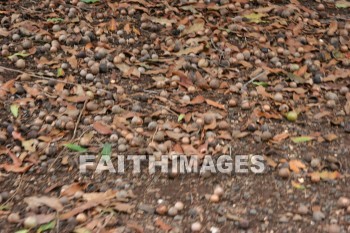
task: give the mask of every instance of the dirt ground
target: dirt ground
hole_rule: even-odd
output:
[[[0,232],[75,232],[79,233],[98,232],[209,232],[213,233],[244,232],[350,232],[350,183],[349,179],[350,139],[350,1],[296,1],[235,0],[190,1],[130,0],[120,1],[98,0],[50,0],[42,1],[18,0],[14,1],[0,1],[0,105]],[[98,160],[103,153],[115,163],[118,155],[137,155],[154,156],[179,154],[203,156],[208,155],[215,159],[222,155],[261,155],[264,159],[264,172],[260,174],[250,172],[242,174],[199,173],[179,174],[174,172],[149,174],[147,160],[142,163],[142,173],[132,173],[130,160],[126,164],[125,173],[97,172],[92,165],[84,175],[79,171],[80,155],[94,155]]]

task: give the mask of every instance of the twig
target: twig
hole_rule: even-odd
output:
[[[18,186],[15,191],[12,195],[12,196],[7,199],[3,204],[4,205],[5,205],[13,199],[14,197],[18,192],[22,184],[23,178],[23,174],[20,178],[20,180]]]
[[[251,79],[242,86],[242,90],[245,90],[248,84],[252,83],[253,82],[257,79],[264,75],[266,75],[266,74],[264,71],[260,73],[253,78]]]
[[[85,99],[84,104],[80,112],[77,120],[75,126],[72,138],[71,137],[71,141],[74,140],[75,136],[76,136],[76,132],[80,121],[83,113],[85,110],[87,102],[87,99],[86,101]]]
[[[27,74],[33,77],[35,77],[41,79],[48,80],[52,81],[59,82],[72,85],[77,85],[77,84],[65,81],[52,78],[41,76],[35,74],[29,73],[16,69],[9,68],[2,66],[0,66],[0,68],[6,70],[15,72],[23,74]]]
[[[9,68],[2,66],[0,66],[0,69],[2,69],[6,70],[23,74],[27,74],[31,76],[36,78],[45,80],[58,82],[75,86],[79,85],[87,89],[91,90],[91,87],[88,86],[83,84],[74,83],[56,79],[43,76],[38,75],[31,73],[26,72],[16,69]],[[112,92],[103,89],[99,89],[99,90],[107,93],[111,93]]]

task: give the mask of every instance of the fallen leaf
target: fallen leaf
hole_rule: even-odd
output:
[[[13,115],[13,116],[17,118],[19,114],[19,105],[15,104],[12,104],[10,107],[11,112]]]
[[[37,140],[33,139],[30,140],[22,141],[22,145],[25,150],[29,152],[33,152],[32,153],[36,151],[36,147],[35,145]]]
[[[72,57],[67,58],[67,60],[70,65],[73,69],[76,69],[78,67],[78,63],[77,59],[75,55],[70,56]]]
[[[82,152],[86,152],[87,150],[87,149],[76,144],[68,143],[63,145],[69,149],[74,150],[72,151]]]
[[[100,200],[96,201],[92,201],[82,204],[75,208],[70,211],[60,215],[59,217],[61,220],[65,220],[70,218],[80,213],[97,206],[107,201],[104,200]]]
[[[44,205],[56,210],[57,211],[61,211],[63,210],[63,206],[58,198],[54,197],[43,196],[39,197],[31,196],[33,197],[28,197],[23,200],[28,204],[29,207],[37,208],[43,205]]]
[[[197,54],[198,53],[204,49],[204,45],[202,44],[199,45],[194,47],[189,47],[185,49],[180,50],[179,52],[175,53],[175,55],[179,57],[185,55],[187,55],[191,53]]]
[[[127,77],[134,76],[138,78],[140,78],[141,74],[139,70],[135,67],[131,67],[128,65],[124,63],[120,63],[122,64],[116,64],[116,66],[123,74],[123,76]]]
[[[181,36],[185,35],[198,32],[199,31],[204,31],[204,29],[205,21],[203,20],[204,19],[199,18],[195,19],[192,23],[192,25],[184,29],[181,35],[183,35]]]
[[[300,169],[306,169],[306,168],[305,164],[302,161],[294,159],[290,161],[289,162],[289,167],[292,171],[296,173],[300,173]]]
[[[243,17],[249,19],[249,22],[258,23],[266,22],[267,21],[263,21],[262,18],[268,16],[267,14],[263,13],[250,13],[252,14],[243,15]]]
[[[295,181],[291,181],[292,186],[297,189],[302,190],[306,189],[305,186]]]
[[[209,99],[205,99],[206,103],[214,107],[221,109],[226,110],[225,107],[225,105],[219,103]]]
[[[113,204],[113,209],[117,210],[116,211],[130,214],[132,211],[134,207],[134,206],[127,203],[124,203],[118,202]]]
[[[163,222],[160,218],[156,218],[155,222],[155,226],[156,226],[162,230],[166,232],[170,231],[172,228],[171,226]]]
[[[113,132],[110,128],[110,127],[100,122],[94,122],[93,124],[93,128],[99,133],[105,135],[113,134],[111,133]]]
[[[72,184],[68,186],[68,187],[61,191],[61,195],[64,196],[71,196],[75,194],[75,193],[79,191],[83,191],[87,186],[87,184],[75,183]]]
[[[314,137],[308,136],[302,136],[300,137],[292,137],[291,140],[296,143],[306,142],[310,141],[314,139]]]
[[[323,171],[321,172],[313,172],[308,174],[311,178],[311,180],[316,181],[320,179],[321,178],[323,180],[334,180],[342,177],[340,173],[337,171],[329,172],[331,171]]]
[[[339,137],[333,133],[330,133],[324,136],[324,138],[329,142],[331,142],[337,139]]]

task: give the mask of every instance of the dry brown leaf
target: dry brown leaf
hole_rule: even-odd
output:
[[[7,37],[10,35],[10,32],[3,28],[0,28],[0,36]]]
[[[43,196],[39,197],[31,196],[33,197],[28,197],[23,200],[28,204],[28,206],[31,208],[37,208],[43,205],[44,205],[56,210],[57,211],[61,211],[63,210],[63,206],[58,198],[54,197]]]
[[[296,173],[300,173],[300,169],[306,169],[306,168],[305,164],[302,161],[295,159],[291,160],[289,163],[289,167],[292,171]]]
[[[172,228],[171,226],[163,222],[160,218],[156,218],[155,222],[155,226],[156,226],[162,230],[167,232],[171,230]]]
[[[79,102],[83,102],[88,99],[87,98],[86,96],[68,96],[63,98],[69,102],[77,103]]]
[[[83,195],[83,199],[89,202],[90,201],[104,200],[108,200],[114,198],[116,195],[117,191],[112,190],[108,190],[105,192],[100,192],[84,193]]]
[[[334,180],[342,177],[342,175],[337,171],[329,172],[331,171],[324,171],[320,172],[313,172],[308,174],[312,181],[317,182],[321,180],[319,179],[326,180]]]
[[[333,36],[337,30],[338,28],[338,24],[337,20],[333,20],[333,22],[332,20],[329,26],[328,33],[329,36]]]
[[[75,194],[75,193],[79,191],[83,191],[87,186],[87,184],[75,183],[72,184],[63,190],[61,191],[61,195],[64,196],[71,196]]]
[[[21,167],[17,165],[9,164],[0,164],[0,168],[3,168],[6,172],[23,173],[27,172],[33,165],[34,164],[32,164],[25,166]]]
[[[73,69],[76,69],[78,66],[78,62],[75,55],[70,56],[72,57],[67,58],[67,60],[70,65]]]
[[[112,32],[116,31],[117,29],[117,23],[115,19],[113,18],[112,18],[109,23],[108,30]]]
[[[93,128],[99,133],[105,135],[113,134],[112,133],[112,131],[109,126],[105,125],[101,122],[94,122],[93,124]]]
[[[224,110],[226,110],[225,107],[225,105],[219,103],[209,99],[205,99],[206,103],[214,107]]]
[[[272,139],[273,144],[274,143],[278,143],[281,142],[289,137],[289,133],[285,132],[283,132],[283,133],[275,135]]]
[[[62,220],[65,220],[70,218],[80,213],[104,203],[105,202],[107,201],[103,200],[99,200],[97,201],[93,201],[85,203],[75,208],[70,211],[63,214],[58,217]]]
[[[119,212],[128,213],[128,214],[132,213],[132,211],[134,207],[133,205],[127,203],[117,202],[113,204],[113,209],[114,209]]]
[[[15,79],[12,79],[8,81],[0,86],[0,98],[2,99],[6,97],[7,92],[9,92],[11,88],[13,88],[15,81]]]
[[[197,54],[198,53],[204,49],[204,45],[202,44],[199,45],[194,47],[189,47],[185,49],[180,50],[179,52],[175,53],[175,55],[179,57],[185,55],[187,55],[191,53]]]
[[[256,89],[258,94],[264,97],[270,98],[273,99],[273,96],[271,94],[267,93],[264,87],[262,86],[257,86]]]
[[[128,35],[129,33],[130,35],[131,31],[132,31],[129,23],[127,23],[124,27],[124,29]]]
[[[141,74],[139,70],[135,67],[132,67],[124,63],[120,63],[122,64],[117,64],[116,67],[122,72],[124,77],[127,77],[134,76],[138,78],[140,78]]]
[[[197,96],[190,101],[190,104],[194,105],[197,104],[201,104],[205,102],[205,98],[203,96],[199,95]]]
[[[345,104],[344,109],[346,114],[349,115],[350,115],[350,100],[348,100]]]
[[[331,142],[337,139],[339,137],[337,135],[333,133],[330,133],[324,136],[324,138],[329,142]]]
[[[181,36],[185,35],[198,32],[199,31],[204,31],[204,29],[205,21],[203,19],[199,18],[198,18],[193,21],[192,25],[187,28],[185,28],[185,31],[184,29],[181,35],[183,35]]]

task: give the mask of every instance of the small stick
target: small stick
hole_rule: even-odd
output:
[[[6,70],[15,72],[23,74],[27,74],[33,77],[35,77],[41,79],[48,80],[52,81],[59,82],[72,85],[77,85],[77,84],[65,81],[52,78],[41,76],[34,74],[25,72],[15,69],[5,67],[1,66],[0,67],[0,68]]]
[[[6,70],[23,74],[27,74],[33,77],[40,79],[52,81],[58,82],[75,86],[77,85],[81,85],[81,86],[90,90],[92,88],[88,86],[87,85],[74,83],[56,79],[42,76],[37,75],[32,73],[28,73],[17,69],[8,68],[3,66],[0,66],[0,69],[2,69]],[[111,93],[112,92],[102,89],[98,89],[100,90],[107,93]]]
[[[75,136],[76,136],[76,132],[80,121],[83,113],[85,110],[87,102],[87,99],[86,101],[85,99],[84,104],[80,112],[77,120],[75,126],[72,138],[71,137],[71,141],[74,140]]]

